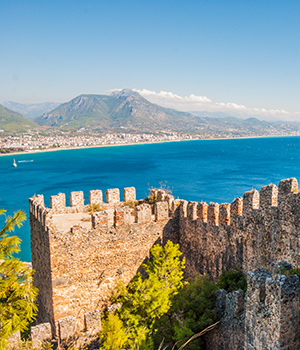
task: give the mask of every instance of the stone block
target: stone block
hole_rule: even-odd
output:
[[[123,201],[126,202],[135,202],[136,200],[136,191],[135,187],[128,187],[123,189]]]
[[[107,189],[106,194],[106,203],[111,204],[115,204],[120,202],[120,192],[118,188],[114,188],[116,189]]]
[[[217,203],[210,203],[208,207],[207,217],[208,223],[215,225],[219,225],[219,204]]]
[[[50,323],[44,323],[31,327],[30,331],[31,339],[33,347],[39,347],[45,342],[51,342],[52,338],[52,334],[51,327]]]
[[[198,202],[191,201],[188,203],[187,210],[187,216],[190,220],[194,221],[192,220],[197,220],[197,210]]]
[[[220,225],[225,225],[223,226],[230,225],[230,207],[231,207],[229,203],[224,203],[220,205],[219,210],[219,221]]]
[[[231,207],[231,212],[230,214],[231,218],[236,218],[243,215],[243,199],[242,197],[238,197],[232,202]]]
[[[71,192],[70,197],[70,203],[71,207],[80,207],[84,206],[84,196],[83,191],[77,191],[75,192]]]
[[[124,208],[117,208],[114,212],[114,223],[115,227],[121,227],[124,223]]]
[[[102,204],[103,202],[103,195],[101,190],[91,190],[89,193],[89,203],[90,205],[97,204]]]
[[[60,193],[55,196],[51,196],[50,199],[50,205],[51,209],[58,211],[61,210],[65,209],[66,205],[66,197],[64,193]]]
[[[270,184],[270,185],[262,187],[260,191],[260,203],[259,205],[260,209],[264,210],[278,205],[278,189],[276,185]]]
[[[59,338],[61,343],[64,343],[76,337],[78,329],[78,325],[76,320],[75,317],[71,316],[66,318],[65,318],[58,321],[58,326]]]
[[[254,189],[245,193],[243,197],[243,215],[246,216],[251,216],[253,210],[255,209],[259,209],[259,195],[258,191]]]
[[[135,209],[136,218],[136,222],[141,224],[143,223],[147,223],[152,221],[152,213],[151,206],[148,204],[144,204],[137,206]]]
[[[156,202],[154,206],[155,221],[163,221],[168,219],[169,218],[169,214],[168,203],[166,202]]]
[[[100,211],[102,212],[97,212],[92,215],[92,228],[96,229],[99,228],[107,228],[108,226],[108,211]]]
[[[207,222],[208,214],[208,204],[204,202],[199,202],[197,206],[197,214],[198,220],[202,221],[203,222]]]
[[[85,330],[91,334],[96,334],[100,332],[101,328],[101,322],[100,311],[98,310],[94,310],[96,311],[91,311],[85,314],[84,315],[84,322]]]

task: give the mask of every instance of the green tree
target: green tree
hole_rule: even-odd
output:
[[[247,282],[243,272],[237,267],[233,268],[235,269],[230,269],[227,271],[223,271],[221,275],[219,276],[217,282],[219,290],[220,289],[225,289],[228,293],[234,291],[239,290],[243,290],[245,294],[246,293],[247,287]]]
[[[218,289],[215,283],[210,279],[208,275],[198,275],[186,281],[176,296],[172,299],[172,305],[168,312],[156,322],[156,326],[159,330],[154,337],[156,348],[164,338],[166,344],[173,345],[176,343],[178,347],[184,343],[195,334],[200,332],[212,324],[217,320],[215,308],[215,293]],[[201,338],[197,338],[188,344],[185,348],[188,349],[198,349],[201,345]]]
[[[145,349],[149,350],[153,348],[152,336],[156,331],[154,327],[156,320],[168,311],[171,306],[171,301],[183,284],[183,271],[185,264],[185,260],[179,258],[182,254],[179,249],[179,245],[175,245],[169,240],[165,246],[155,245],[151,248],[151,258],[142,266],[144,270],[144,278],[140,273],[136,275],[127,288],[123,283],[119,287],[119,296],[116,300],[122,304],[118,314],[123,323],[127,335],[126,344],[119,349]],[[106,342],[99,349],[115,349]]]
[[[27,216],[23,211],[16,211],[13,216],[6,217],[5,223],[0,232],[0,349],[4,348],[8,337],[16,331],[25,331],[29,323],[33,318],[38,309],[34,303],[37,295],[37,289],[32,284],[32,270],[12,255],[20,251],[20,239],[16,236],[9,236],[8,233],[14,230],[15,226],[20,227]],[[5,210],[1,209],[0,215],[5,214]]]
[[[124,349],[124,346],[127,340],[127,334],[122,322],[117,314],[113,313],[109,313],[107,317],[102,324],[102,329],[100,335],[100,350],[117,350]]]

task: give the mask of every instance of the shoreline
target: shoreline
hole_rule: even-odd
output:
[[[111,144],[85,146],[71,147],[48,148],[41,150],[37,150],[17,152],[6,153],[4,154],[0,153],[0,157],[5,156],[12,156],[30,154],[42,153],[60,151],[74,150],[83,149],[95,148],[110,147],[127,146],[142,145],[151,144],[164,143],[177,142],[200,141],[205,141],[228,140],[251,139],[258,138],[256,139],[263,138],[267,138],[290,137],[300,137],[300,135],[269,135],[267,136],[249,136],[222,138],[205,138],[201,139],[197,138],[190,139],[176,140],[166,140],[146,142],[129,143]]]

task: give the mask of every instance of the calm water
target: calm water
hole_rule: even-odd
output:
[[[63,151],[0,157],[0,208],[7,208],[8,214],[12,214],[14,210],[23,209],[28,213],[28,198],[35,194],[44,194],[46,205],[50,205],[50,195],[54,195],[60,192],[64,192],[68,198],[71,191],[83,190],[87,200],[89,189],[100,189],[104,192],[109,188],[135,186],[137,190],[137,198],[142,198],[146,196],[150,187],[158,187],[163,180],[172,189],[175,196],[187,200],[214,202],[230,202],[248,190],[261,187],[270,183],[278,184],[281,179],[292,177],[300,178],[300,137],[246,139],[234,140],[210,140],[99,148]],[[22,227],[15,232],[22,240],[22,251],[19,258],[30,261],[30,230],[28,221]],[[18,163],[17,169],[12,167],[14,157]],[[19,162],[19,161],[33,160],[33,162]]]

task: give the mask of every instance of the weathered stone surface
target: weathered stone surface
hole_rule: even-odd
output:
[[[148,204],[141,204],[135,208],[136,220],[137,223],[142,224],[151,222],[152,218],[152,213],[151,206]]]
[[[89,204],[92,205],[97,204],[101,205],[103,202],[103,195],[101,190],[91,190],[89,193]]]
[[[59,212],[65,209],[66,205],[66,198],[64,193],[60,193],[55,196],[51,196],[50,199],[50,206],[53,212]]]
[[[40,347],[43,343],[44,342],[51,342],[52,338],[51,326],[50,323],[43,323],[36,326],[32,326],[30,330],[31,339],[33,347]]]
[[[300,348],[300,311],[299,313],[300,285],[299,279],[296,275],[288,277],[281,275],[276,275],[272,276],[261,268],[249,273],[247,279],[248,285],[246,301],[245,326],[245,349],[250,350],[267,350],[276,349],[295,350]]]
[[[77,335],[78,330],[78,325],[75,317],[71,316],[66,318],[58,320],[58,329],[60,342],[63,344],[68,342],[70,339],[74,339]]]
[[[160,221],[167,220],[169,216],[169,212],[168,203],[166,202],[156,202],[154,205],[154,209],[155,219],[156,221]]]
[[[214,350],[240,350],[244,349],[244,333],[245,327],[244,304],[244,295],[243,291],[236,291],[228,294],[224,289],[217,292],[216,308],[219,316],[221,318],[220,323],[217,327],[207,334],[205,338],[206,342],[206,348]]]
[[[126,187],[128,188],[124,188],[123,193],[123,201],[126,202],[135,202],[136,200],[136,191],[135,187]]]
[[[71,207],[83,207],[84,205],[84,196],[83,191],[78,191],[76,192],[71,192],[70,197],[70,203]]]
[[[84,320],[85,330],[91,334],[96,334],[100,332],[101,328],[101,322],[100,311],[98,310],[94,310],[84,314]]]
[[[108,189],[106,192],[106,203],[111,204],[116,204],[120,202],[120,192],[118,188],[114,188],[116,189]]]
[[[64,207],[63,195],[59,195],[53,208],[45,208],[43,196],[38,196],[30,199],[30,214],[32,254],[33,267],[35,271],[34,282],[39,289],[38,303],[39,309],[38,322],[50,322],[54,335],[57,329],[57,321],[62,318],[75,315],[83,325],[83,315],[107,304],[110,291],[118,278],[122,278],[126,283],[131,280],[142,263],[148,256],[150,247],[157,242],[164,242],[168,239],[178,242],[186,260],[185,276],[191,276],[197,272],[210,274],[215,279],[223,271],[238,265],[245,272],[264,266],[272,272],[278,260],[284,260],[295,266],[300,266],[300,243],[299,238],[300,216],[300,198],[297,179],[287,179],[280,182],[276,204],[276,185],[262,187],[260,194],[255,190],[245,193],[244,197],[234,200],[232,204],[208,204],[169,199],[168,193],[161,197],[165,199],[153,205],[143,204],[134,208],[130,208],[119,202],[103,203],[105,211],[93,214],[92,219],[93,229],[89,228],[85,221],[81,221],[65,230],[55,224],[59,215],[65,215],[67,220],[69,215],[74,212],[72,207]],[[275,315],[275,310],[280,309],[281,314],[269,319],[272,325],[276,319],[281,328],[272,327],[277,335],[268,338],[273,345],[276,340],[283,349],[297,331],[297,315],[283,310],[289,310],[280,302],[276,303],[271,299],[282,300],[294,310],[299,309],[297,298],[297,281],[293,279],[277,278],[266,275],[265,279],[256,279],[253,288],[249,287],[252,294],[253,306],[247,298],[246,307],[246,315],[259,315],[259,310],[254,308],[254,299],[261,309]],[[267,337],[267,327],[260,328],[259,323],[249,316],[246,323]],[[256,343],[261,345],[263,340],[256,336]],[[153,196],[158,196],[158,190],[151,190]],[[247,339],[248,344],[253,347],[253,339]],[[84,215],[88,215],[87,208],[82,207]],[[289,298],[288,290],[294,291]],[[284,326],[284,317],[289,321]],[[240,310],[238,302],[235,307]],[[294,343],[298,344],[295,337]]]

